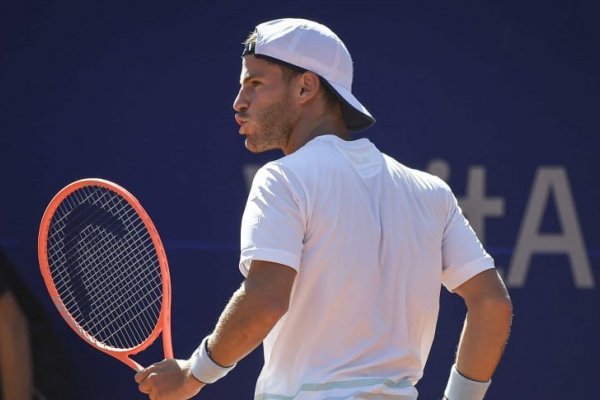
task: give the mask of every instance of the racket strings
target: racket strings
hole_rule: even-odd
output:
[[[85,329],[90,332],[95,332],[95,337],[103,342],[113,337],[115,333],[103,336],[105,332],[119,332],[124,328],[128,328],[127,322],[137,327],[137,331],[142,331],[142,334],[128,340],[127,343],[142,342],[154,326],[158,315],[160,311],[159,304],[152,304],[154,313],[151,319],[147,315],[147,309],[142,308],[139,303],[144,302],[153,296],[160,296],[160,290],[156,293],[152,293],[152,289],[159,289],[161,283],[156,275],[151,281],[147,273],[139,277],[140,282],[145,283],[141,286],[124,287],[113,289],[123,282],[131,281],[134,269],[115,268],[114,265],[118,265],[120,261],[115,259],[99,260],[110,268],[106,272],[107,278],[105,282],[98,282],[103,277],[93,276],[91,282],[86,282],[86,286],[90,291],[91,297],[96,299],[112,295],[112,291],[120,293],[115,297],[111,297],[111,304],[98,304],[93,317],[83,321]],[[70,298],[64,300],[68,309],[79,298],[76,294],[71,294]],[[112,307],[112,321],[107,322],[105,316],[110,312]],[[145,324],[140,325],[138,320],[141,315]],[[137,303],[132,303],[130,298],[137,298]],[[81,316],[81,312],[79,312],[73,316]],[[119,345],[123,345],[123,341],[118,341]],[[83,259],[84,263],[89,262]],[[124,319],[128,317],[131,320]]]
[[[101,291],[107,287],[111,287],[117,285],[121,282],[130,281],[133,277],[131,276],[137,272],[135,269],[125,269],[118,267],[125,261],[116,258],[116,254],[123,253],[125,250],[116,248],[119,242],[112,243],[112,238],[108,238],[105,242],[109,247],[115,249],[115,255],[102,250],[106,250],[100,245],[89,242],[85,242],[89,248],[82,252],[84,259],[80,261],[86,264],[92,262],[96,259],[100,264],[108,266],[107,281],[101,281],[102,276],[91,275],[86,283],[86,287],[89,287],[93,294]],[[147,251],[152,250],[152,244],[149,238],[145,245]],[[115,301],[118,301],[128,293],[122,291],[119,297],[114,298]],[[99,236],[99,233],[92,233],[91,235]],[[106,310],[99,309],[100,314]],[[132,252],[127,251],[125,257]],[[84,258],[92,258],[89,262]],[[145,256],[151,256],[148,251]],[[140,242],[137,246],[142,246]],[[150,272],[145,271],[147,275]],[[143,278],[147,278],[144,274]]]
[[[93,275],[94,280],[85,284],[86,288],[97,288],[90,292],[90,297],[94,299],[111,296],[111,290],[121,294],[111,297],[111,304],[97,303],[96,309],[86,316],[85,329],[91,332],[95,332],[95,337],[103,342],[115,335],[104,336],[103,333],[117,330],[119,332],[125,328],[130,328],[127,323],[138,330],[142,329],[142,334],[132,337],[128,334],[127,343],[134,340],[141,341],[152,328],[154,322],[140,312],[134,312],[136,305],[132,305],[128,299],[132,296],[140,296],[139,291],[145,291],[153,283],[149,282],[142,286],[134,285],[130,287],[119,287],[120,283],[130,280],[133,268],[124,269],[118,266],[123,264],[123,260],[113,259],[100,259],[100,262],[111,267],[106,271],[108,279],[104,282],[98,282],[98,277]],[[78,261],[87,264],[94,259],[95,254],[83,249],[84,259]],[[145,319],[144,327],[139,324],[139,318],[135,318],[141,314]],[[102,247],[95,243],[96,253],[101,254]],[[108,240],[107,245],[114,247],[114,240]],[[155,305],[153,314],[158,315],[159,309]],[[148,281],[146,276],[141,276],[140,282]],[[102,316],[109,315],[113,318],[108,321]],[[118,339],[117,343],[122,346],[124,342]],[[122,271],[129,271],[129,275],[124,275]],[[141,296],[141,301],[145,300],[147,296]],[[74,293],[74,298],[80,297]],[[158,283],[151,286],[157,287]],[[129,321],[123,317],[128,317]]]
[[[160,314],[162,303],[162,282],[159,262],[151,237],[143,222],[130,204],[112,191],[99,187],[80,189],[70,194],[56,211],[48,235],[48,256],[52,274],[58,292],[68,312],[83,329],[96,340],[108,346],[124,349],[135,347],[143,342],[152,333]]]
[[[94,280],[85,285],[93,289],[91,293],[93,298],[99,298],[112,295],[113,291],[119,294],[112,299],[112,304],[100,304],[94,313],[95,317],[86,321],[86,328],[95,333],[96,337],[104,342],[109,341],[123,330],[125,335],[129,334],[127,322],[137,327],[137,331],[148,332],[155,326],[156,318],[149,319],[146,310],[139,305],[144,304],[161,293],[152,293],[153,289],[160,288],[161,281],[155,275],[152,281],[149,273],[142,275],[139,281],[144,282],[142,286],[123,287],[113,290],[112,288],[125,282],[131,281],[134,270],[113,267],[124,261],[112,258],[114,259],[99,259],[103,264],[111,267],[107,272],[108,278],[105,282],[98,282],[99,278],[93,275]],[[113,320],[108,322],[102,317],[111,311],[109,307],[114,307],[115,304],[120,305],[112,311]],[[148,335],[139,335],[134,338],[129,337],[129,342],[142,342]],[[153,307],[154,315],[158,316],[160,311],[159,304],[148,304]],[[138,317],[142,318],[144,323],[140,326]],[[138,302],[132,303],[130,298],[135,298]],[[99,245],[95,252],[101,252]]]

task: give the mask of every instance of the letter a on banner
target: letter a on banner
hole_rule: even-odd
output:
[[[576,210],[567,175],[564,167],[541,167],[537,172],[534,181],[532,191],[527,204],[525,215],[518,237],[517,244],[511,263],[507,280],[508,285],[514,287],[520,287],[524,286],[526,278],[533,254],[568,254],[571,270],[576,288],[593,288],[595,284],[589,260],[586,251],[582,234],[577,217]],[[548,205],[549,195],[554,195],[555,204],[562,232],[549,234],[540,233],[540,228],[545,210]]]

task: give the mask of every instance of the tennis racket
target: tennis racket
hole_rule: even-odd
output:
[[[83,179],[67,185],[51,200],[42,218],[38,239],[38,255],[41,272],[53,303],[67,323],[82,339],[97,349],[116,358],[137,371],[144,368],[130,357],[149,347],[162,331],[164,358],[173,358],[170,322],[171,291],[170,278],[166,254],[158,233],[150,218],[136,198],[125,189],[111,182],[100,179]]]

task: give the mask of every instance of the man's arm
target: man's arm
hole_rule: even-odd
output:
[[[455,292],[463,298],[467,307],[467,314],[458,349],[456,363],[458,371],[463,375],[473,380],[480,381],[488,381],[492,376],[501,358],[509,335],[512,318],[512,307],[509,295],[500,277],[494,269],[490,269],[475,276],[457,288]]]
[[[294,269],[280,264],[263,261],[252,261],[248,276],[239,289],[235,292],[222,313],[212,334],[208,338],[207,347],[211,360],[223,367],[234,365],[258,346],[277,322],[287,311],[291,292],[296,274]],[[188,360],[166,360],[155,364],[136,374],[136,380],[139,384],[140,391],[152,395],[152,399],[161,400],[175,400],[192,398],[205,385],[192,375],[192,359]]]
[[[507,290],[500,277],[494,268],[480,273],[467,281],[454,291],[464,299],[467,309],[467,315],[459,343],[455,365],[458,373],[454,378],[450,376],[455,388],[461,387],[467,391],[485,393],[485,388],[478,390],[476,385],[480,382],[489,382],[502,356],[509,335],[512,318],[512,305]],[[450,389],[450,382],[445,394],[451,400],[455,400],[447,393],[456,391]],[[476,381],[471,388],[468,380]],[[463,381],[463,377],[469,379]],[[474,395],[473,398],[481,398]]]
[[[223,366],[229,366],[236,363],[261,344],[263,340],[281,317],[287,312],[290,296],[296,273],[294,269],[283,265],[264,261],[252,261],[248,276],[240,288],[236,291],[221,315],[214,331],[208,341],[208,349],[213,360]]]
[[[30,400],[33,392],[33,373],[28,322],[11,292],[7,290],[4,294],[0,294],[0,369],[2,384],[4,398],[18,400]]]

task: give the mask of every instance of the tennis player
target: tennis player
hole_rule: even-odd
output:
[[[285,156],[260,168],[254,179],[242,220],[240,269],[246,279],[233,295],[212,332],[188,360],[164,360],[135,375],[141,391],[154,400],[186,399],[194,396],[205,385],[219,380],[262,342],[264,349],[264,366],[256,384],[255,399],[267,400],[372,399],[416,400],[418,393],[415,387],[422,375],[434,337],[442,285],[464,299],[468,312],[445,393],[448,400],[478,400],[484,397],[509,335],[512,311],[510,298],[489,254],[485,251],[461,211],[450,188],[439,178],[407,167],[379,151],[368,139],[352,140],[350,133],[373,126],[375,119],[352,92],[353,68],[351,57],[343,42],[328,28],[311,20],[281,19],[259,24],[245,43],[240,81],[241,87],[233,105],[247,149],[255,153],[280,148]]]

